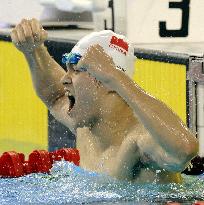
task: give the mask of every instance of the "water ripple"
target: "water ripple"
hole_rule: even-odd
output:
[[[117,202],[117,204],[124,202],[143,204],[143,201],[159,203],[166,201],[188,202],[197,199],[204,200],[204,175],[199,177],[195,177],[183,175],[184,179],[183,184],[168,184],[164,185],[148,184],[133,184],[129,182],[119,181],[105,175],[98,174],[93,172],[86,171],[78,167],[71,163],[64,161],[55,163],[50,174],[33,174],[18,178],[6,179],[0,179],[0,205],[43,204],[53,205],[60,204],[73,204],[98,203],[102,202],[111,203]]]

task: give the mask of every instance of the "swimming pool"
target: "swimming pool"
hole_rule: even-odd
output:
[[[88,172],[73,164],[65,161],[61,161],[54,164],[50,174],[33,174],[18,178],[14,178],[0,179],[0,205],[41,204],[84,204],[88,203],[95,204],[129,204],[127,205],[136,204],[164,204],[168,201],[176,201],[185,204],[191,204],[196,200],[204,200],[204,175],[199,176],[189,176],[183,175],[184,179],[183,184],[173,184],[159,185],[154,183],[152,184],[132,184],[128,182],[120,181],[114,179],[110,177],[92,172]]]

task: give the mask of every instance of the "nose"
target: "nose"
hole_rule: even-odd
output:
[[[66,74],[62,77],[61,82],[64,86],[68,85],[72,83],[72,81],[71,77]]]

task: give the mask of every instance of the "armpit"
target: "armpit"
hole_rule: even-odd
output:
[[[149,150],[142,154],[141,160],[143,164],[147,167],[154,169],[162,169],[171,172],[179,172],[183,171],[184,168],[185,170],[185,165],[182,164],[179,159],[176,158],[168,153],[159,146],[157,145],[155,148],[150,151],[151,150]]]
[[[160,167],[155,160],[154,162],[153,160],[148,154],[144,153],[145,154],[142,154],[140,159],[141,163],[145,166],[143,167],[146,167],[157,170],[157,169],[161,169],[161,165]]]
[[[154,140],[152,136],[147,133],[145,133],[139,137],[137,141],[140,152],[140,159],[143,164],[147,167],[154,169],[164,169],[168,171],[175,172],[177,172],[182,171],[183,167],[182,163],[174,156],[169,153]]]

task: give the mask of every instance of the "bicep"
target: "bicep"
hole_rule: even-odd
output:
[[[185,167],[179,159],[174,156],[171,152],[168,152],[168,147],[162,147],[148,132],[144,130],[142,135],[139,136],[137,142],[140,151],[141,157],[141,161],[147,166],[154,169],[164,169],[168,171],[174,172],[178,172],[183,171],[183,170]]]

